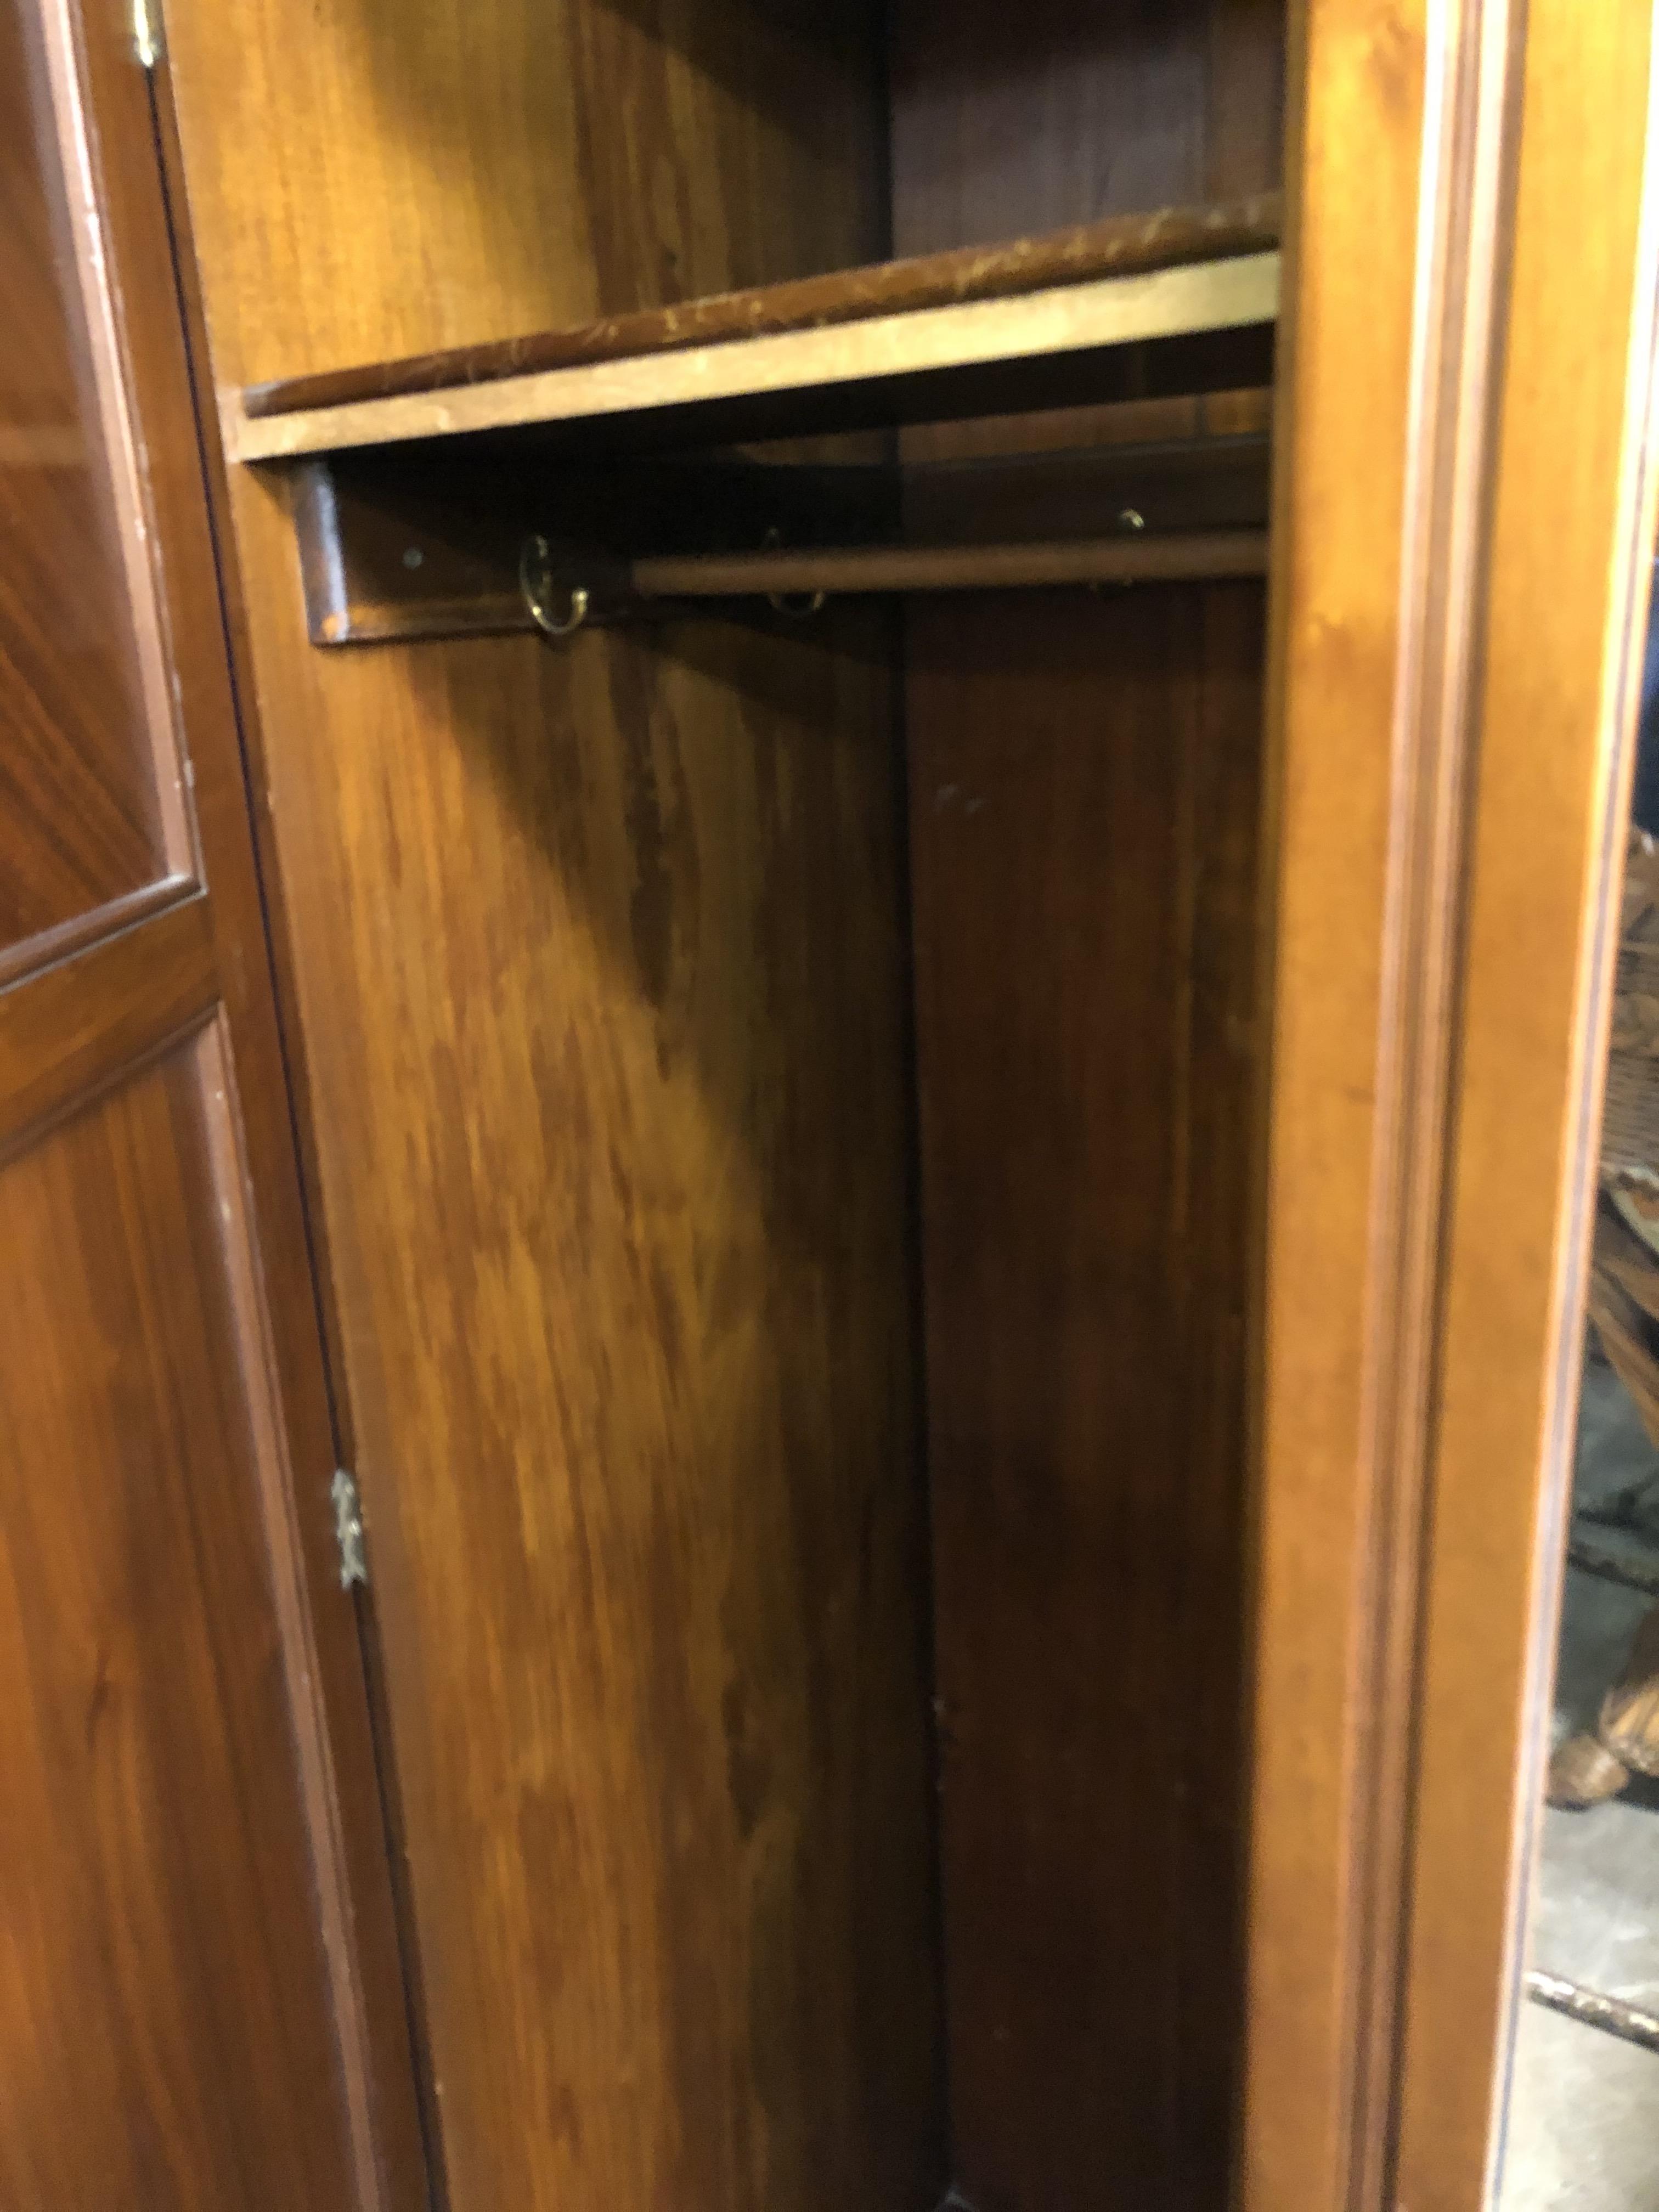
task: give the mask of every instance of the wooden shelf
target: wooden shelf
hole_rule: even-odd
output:
[[[251,461],[800,393],[925,381],[1000,368],[1016,377],[1021,367],[1132,346],[1271,328],[1279,299],[1279,197],[1264,193],[1239,202],[1102,222],[1000,247],[969,249],[736,293],[503,342],[260,386],[226,398],[222,426],[230,458]]]

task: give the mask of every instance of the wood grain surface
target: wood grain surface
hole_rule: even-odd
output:
[[[250,419],[483,382],[581,362],[604,361],[785,331],[825,328],[866,318],[1018,295],[1088,280],[1261,252],[1279,242],[1279,210],[1277,194],[1261,193],[1230,203],[1112,217],[1004,244],[978,245],[641,311],[561,330],[250,387],[242,393],[242,410]]]
[[[1494,471],[1491,565],[1474,728],[1480,769],[1468,847],[1464,975],[1439,1346],[1429,1574],[1417,1717],[1419,1753],[1395,2189],[1423,2212],[1457,2212],[1498,2184],[1506,2100],[1558,2094],[1511,2057],[1536,1867],[1583,1331],[1583,1307],[1643,651],[1650,611],[1656,516],[1656,298],[1659,296],[1659,163],[1655,162],[1655,22],[1645,5],[1611,4],[1589,20],[1560,0],[1530,5],[1521,76],[1506,370]],[[1548,461],[1549,425],[1571,421],[1575,468],[1565,477]]]
[[[189,757],[195,830],[209,893],[221,999],[210,1128],[235,1227],[229,1247],[248,1355],[265,1373],[264,1511],[309,1820],[360,2197],[386,2212],[429,2207],[433,2184],[416,2060],[420,2015],[419,1974],[398,1929],[395,1778],[372,1695],[372,1603],[340,1593],[331,1491],[335,1470],[353,1459],[325,1342],[326,1270],[313,1262],[322,1229],[301,1182],[304,1062],[270,929],[277,887],[258,853],[251,700],[239,696],[226,647],[239,622],[235,569],[211,510],[223,495],[193,253],[178,173],[176,131],[164,71],[151,78],[139,103],[120,21],[103,17],[87,57],[106,161],[121,149],[121,188],[107,196],[108,243],[118,272],[140,295],[159,304],[173,272],[173,314],[126,315],[131,374],[142,422],[173,695]]]
[[[913,1460],[895,803],[885,641],[840,626],[811,647],[728,630],[672,635],[619,672],[608,640],[562,659],[522,639],[451,648],[394,707],[379,656],[293,659],[289,698],[265,688],[266,731],[319,728],[319,700],[357,734],[352,747],[283,763],[275,787],[310,1029],[312,1085],[374,1553],[452,2185],[506,2172],[553,2199],[601,2174],[686,2202],[822,2203],[860,2183],[910,2203],[927,2194],[933,1994],[924,1772],[919,1485]],[[289,556],[277,515],[267,557]]]
[[[1089,225],[1159,207],[1243,202],[1278,208],[1285,11],[1277,0],[1138,0],[1103,13],[1079,0],[1038,0],[1013,10],[989,0],[896,0],[890,29],[895,252],[923,256],[972,243],[1046,233],[1062,224]]]
[[[132,684],[100,690],[70,633],[33,637],[27,594],[4,602],[30,650],[0,660],[0,721],[40,768],[28,802],[0,809],[0,874],[9,884],[80,882],[68,916],[9,946],[0,999],[0,1201],[12,1304],[3,1353],[6,1559],[0,1568],[0,1683],[7,1722],[0,1988],[0,2196],[27,2207],[119,2200],[258,2207],[424,2205],[427,2187],[395,2116],[412,2112],[401,1973],[386,1954],[391,1890],[355,1621],[336,1588],[314,1620],[305,1561],[328,1554],[327,1477],[334,1463],[282,1062],[150,94],[119,15],[45,0],[0,19],[0,41],[25,28],[34,136],[4,154],[25,217],[29,158],[66,217],[53,234],[56,281],[80,315],[82,344],[55,357],[19,349],[44,378],[30,404],[77,415],[87,508],[110,525],[100,569],[76,498],[19,504],[10,554],[53,587],[87,561],[85,613],[106,649],[132,640]],[[157,833],[142,888],[98,897],[121,876],[87,866],[86,761],[119,761]],[[34,648],[62,685],[35,682]],[[319,1478],[309,1511],[295,1479]]]
[[[1478,758],[1474,710],[1507,271],[1504,261],[1518,15],[1332,7],[1300,22],[1288,198],[1291,265],[1277,428],[1278,516],[1269,666],[1267,854],[1276,892],[1264,935],[1264,997],[1272,1030],[1260,1210],[1264,1291],[1253,1357],[1257,1563],[1249,2035],[1243,2203],[1254,2211],[1482,2200],[1467,2179],[1449,2200],[1397,2175],[1398,2058],[1409,1923],[1422,1589],[1438,1401],[1437,1280],[1443,1251],[1468,859],[1464,815]]]
[[[933,1462],[948,2051],[954,2170],[966,2197],[990,2212],[1049,2212],[1093,2202],[1183,2208],[1225,2199],[1242,2015],[1243,1358],[1262,604],[1260,589],[1235,584],[907,611],[930,1449]],[[1055,0],[1018,11],[909,0],[896,11],[893,75],[896,246],[902,252],[1278,184],[1283,10],[1250,0],[1107,11]],[[1066,419],[906,434],[912,457],[1204,432],[1261,420],[1257,399],[1178,401]]]
[[[307,645],[283,489],[247,471],[233,495],[278,892],[286,911],[376,1609],[447,2183],[456,2205],[623,2203],[807,2212],[847,2202],[927,2209],[941,2194],[921,1489],[915,1444],[900,797],[890,636],[866,617],[801,642],[707,629],[554,653],[526,638],[320,656]],[[237,25],[195,3],[170,15],[172,67],[217,382],[386,357],[880,255],[874,104],[854,129],[839,28],[746,7],[647,23],[641,9],[444,7],[408,42],[404,10],[370,9],[327,40],[290,0],[267,0]],[[550,228],[547,213],[611,194],[615,162],[654,179],[641,210]],[[545,121],[590,96],[611,137],[577,188],[567,166],[583,143]],[[568,66],[608,41],[602,82]],[[749,189],[764,131],[771,189]],[[646,95],[672,85],[672,129]]]
[[[44,51],[16,0],[0,11],[0,184],[8,213],[0,232],[0,283],[11,328],[0,364],[0,675],[8,706],[0,730],[0,805],[19,830],[15,860],[0,877],[0,951],[58,927],[170,872],[135,629],[122,555],[123,504],[104,457],[104,423],[93,362],[94,337],[82,297]]]
[[[290,1732],[238,1339],[229,1307],[196,1048],[185,1048],[0,1170],[0,1231],[8,1256],[9,1326],[0,1334],[0,1449],[7,1543],[0,1577],[0,1746],[8,1783],[0,1801],[0,1881],[7,1900],[0,1978],[0,2195],[20,2208],[116,2201],[294,2208],[354,2201],[313,1922],[309,1852],[288,1753]]]
[[[1240,1605],[1237,1488],[1262,593],[1251,585],[996,599],[963,617],[939,605],[910,609],[908,680],[923,1150],[929,1433],[933,1476],[951,2090],[960,2186],[975,2204],[1050,2207],[1092,2199],[1176,2206],[1208,2202],[1227,2175],[1237,1974]]]
[[[184,105],[199,239],[210,264],[217,240],[240,239],[249,273],[246,296],[234,312],[210,281],[206,301],[221,383],[251,384],[498,340],[879,260],[885,253],[880,58],[872,0],[820,8],[802,0],[506,0],[410,14],[385,0],[355,6],[317,36],[295,0],[264,0],[230,42],[195,4],[169,14],[169,52]],[[274,175],[256,158],[262,147],[280,149]]]
[[[131,1065],[205,1019],[217,1001],[217,976],[206,896],[186,884],[160,913],[125,929],[118,925],[80,954],[25,975],[0,993],[0,1151],[8,1150],[33,1124],[77,1103]]]
[[[533,369],[501,377],[250,418],[239,394],[225,395],[222,430],[231,456],[242,461],[550,425],[608,427],[611,418],[635,417],[687,443],[721,405],[737,423],[726,434],[744,441],[769,435],[768,417],[792,405],[801,429],[834,429],[862,410],[874,423],[981,412],[984,384],[997,377],[1006,389],[1006,406],[1040,406],[1057,379],[1104,398],[1111,394],[1116,356],[1128,348],[1158,365],[1176,391],[1203,391],[1260,376],[1270,350],[1279,292],[1279,255],[1269,250],[1088,278],[1032,291],[872,313],[859,320],[736,335],[720,342]]]

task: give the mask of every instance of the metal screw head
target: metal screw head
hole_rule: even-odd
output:
[[[1120,527],[1127,532],[1133,532],[1143,531],[1146,527],[1145,517],[1139,510],[1132,507],[1126,507],[1120,511],[1117,518]]]

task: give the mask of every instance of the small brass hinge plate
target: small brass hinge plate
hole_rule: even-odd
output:
[[[331,1486],[341,1588],[347,1589],[368,1581],[363,1525],[358,1487],[353,1474],[343,1468],[336,1470]]]

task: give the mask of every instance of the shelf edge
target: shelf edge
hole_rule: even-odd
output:
[[[280,416],[250,418],[237,390],[222,395],[222,421],[228,456],[243,463],[483,431],[592,418],[997,364],[1267,324],[1277,319],[1281,258],[1276,250],[1065,285],[1022,295],[881,314],[860,322],[728,340],[684,349],[544,370],[490,382],[346,404]]]

